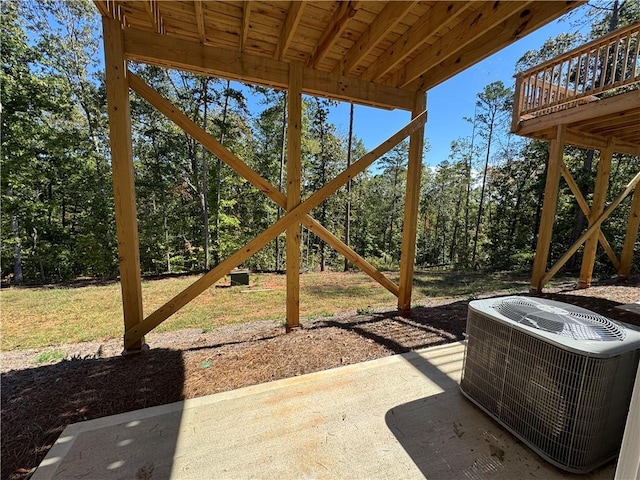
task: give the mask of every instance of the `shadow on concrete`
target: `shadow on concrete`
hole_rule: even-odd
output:
[[[104,359],[94,358],[67,360],[51,365],[3,373],[1,378],[2,422],[1,452],[2,456],[2,479],[21,478],[30,473],[42,460],[49,449],[68,425],[109,415],[114,411],[127,412],[183,399],[184,367],[181,351],[155,349],[140,355]],[[164,466],[131,465],[126,462],[126,446],[129,441],[144,441],[143,430],[146,426],[142,424],[128,428],[127,438],[120,438],[122,455],[109,459],[97,445],[96,454],[103,457],[103,467],[117,471],[120,478],[144,478],[145,469],[153,468],[155,478],[167,478],[169,470],[165,471]],[[180,420],[178,414],[166,433],[166,458],[171,463]],[[97,470],[87,474],[87,478],[102,478],[101,472]],[[34,391],[43,392],[35,396]]]
[[[542,478],[607,478],[612,476],[614,461],[610,462],[587,475],[569,474],[545,461],[499,424],[493,420],[464,396],[460,391],[458,383],[440,369],[441,365],[436,365],[417,354],[406,358],[408,362],[430,381],[435,383],[444,391],[439,394],[420,399],[392,408],[385,416],[385,423],[426,478],[465,478],[476,480],[485,478],[502,479],[537,477]],[[615,309],[621,303],[597,298],[555,293],[540,296],[586,308],[611,318],[631,324],[640,325],[640,315]],[[468,302],[458,302],[457,306],[465,310],[465,327]]]

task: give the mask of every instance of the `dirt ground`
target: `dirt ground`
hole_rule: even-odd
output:
[[[121,356],[121,341],[96,342],[58,347],[69,354],[66,359],[45,365],[34,363],[41,350],[27,350],[3,353],[1,366],[2,478],[14,480],[27,477],[39,463],[67,425],[77,422],[234,389],[246,386],[323,370],[463,339],[469,298],[439,298],[421,301],[413,310],[410,318],[399,317],[394,309],[347,314],[303,321],[301,328],[287,335],[279,322],[255,322],[219,328],[209,332],[194,330],[148,335],[147,340],[152,349],[139,355]],[[574,290],[571,284],[557,286],[542,296],[584,307],[614,319],[640,326],[640,316],[616,309],[618,305],[640,300],[640,277],[622,284],[601,284],[586,290]],[[497,296],[500,292],[491,292],[481,297]]]

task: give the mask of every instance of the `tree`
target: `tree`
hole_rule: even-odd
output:
[[[486,86],[482,92],[478,94],[478,100],[476,104],[479,110],[477,115],[480,129],[480,134],[485,140],[486,144],[485,151],[486,151],[483,172],[483,177],[476,223],[471,262],[475,266],[477,253],[478,239],[482,220],[484,199],[492,142],[494,138],[494,130],[505,117],[506,113],[510,111],[513,93],[510,89],[506,88],[501,81],[497,81]]]
[[[335,105],[334,101],[315,97],[309,104],[309,134],[313,143],[309,165],[305,172],[304,192],[312,192],[318,190],[339,172],[341,162],[346,156],[340,141],[335,132],[336,127],[328,121],[329,110],[331,106]],[[339,225],[337,221],[340,209],[340,200],[336,194],[319,204],[318,221],[330,230]],[[315,243],[319,258],[320,271],[325,271],[327,260],[327,250],[325,242],[318,239]]]

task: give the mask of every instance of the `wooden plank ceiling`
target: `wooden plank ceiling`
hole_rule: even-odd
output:
[[[141,47],[127,53],[128,58],[143,62],[188,69],[189,60],[164,57],[159,50],[165,48],[161,40],[176,41],[186,56],[196,51],[191,45],[214,47],[219,63],[241,62],[246,68],[201,67],[199,71],[227,78],[284,88],[275,74],[261,74],[262,70],[278,69],[292,61],[302,62],[306,71],[315,70],[316,84],[306,90],[322,96],[351,100],[360,103],[411,109],[402,92],[426,91],[484,58],[579,5],[580,1],[322,1],[155,1],[94,0],[102,15],[119,19],[125,29],[125,43],[157,43],[159,47],[153,54]],[[392,100],[372,101],[369,95],[354,93],[368,89],[371,84],[379,86],[392,97],[396,91],[401,99],[395,106]],[[348,85],[351,93],[340,94],[340,82]],[[339,85],[327,89],[324,85],[332,82]]]

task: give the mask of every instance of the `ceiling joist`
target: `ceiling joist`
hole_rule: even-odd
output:
[[[241,53],[245,51],[248,35],[250,27],[250,22],[249,22],[251,11],[251,2],[246,0],[243,4],[242,27],[241,32],[242,32],[241,36],[240,49]]]
[[[126,57],[131,60],[171,68],[176,68],[201,74],[272,87],[286,89],[288,85],[289,63],[262,56],[243,54],[238,52],[202,44],[197,41],[166,36],[139,29],[129,28],[124,30],[125,52]],[[415,93],[410,91],[364,81],[355,78],[337,75],[308,68],[303,68],[303,93],[384,108],[397,108],[410,111],[413,107]]]
[[[346,28],[349,20],[356,15],[360,1],[349,1],[339,2],[338,7],[319,41],[316,49],[307,62],[307,66],[314,68],[324,59],[326,55],[340,37]]]
[[[360,37],[345,55],[344,60],[337,68],[341,74],[348,74],[374,49],[381,40],[385,38],[388,34],[402,19],[406,13],[418,2],[414,1],[395,1],[387,4],[374,21]]]
[[[157,0],[145,0],[144,5],[153,26],[154,31],[160,34],[165,33],[164,23],[159,7]]]
[[[380,79],[421,46],[432,41],[438,33],[444,29],[448,31],[450,22],[455,21],[456,17],[473,5],[473,2],[465,2],[456,1],[452,2],[436,2],[432,8],[424,15],[388,49],[360,77],[366,80],[373,81]]]
[[[197,27],[198,32],[198,36],[203,45],[206,41],[206,35],[204,19],[204,14],[203,9],[202,0],[195,0],[195,11]]]
[[[470,43],[463,40],[466,45],[461,49],[455,47],[456,54],[452,55],[445,51],[443,57],[432,60],[440,63],[425,64],[423,60],[433,54],[430,48],[408,68],[404,68],[397,72],[389,82],[384,82],[390,85],[403,85],[403,88],[414,90],[427,90],[441,83],[474,64],[549,22],[568,12],[585,1],[555,1],[511,2],[511,8],[517,7],[515,11],[507,18],[498,23],[493,29],[488,29],[479,36],[474,35],[476,41]],[[408,82],[407,77],[418,73],[414,70],[420,62],[425,66],[425,70],[413,80]],[[464,29],[458,26],[450,35],[457,38]],[[451,45],[450,41],[443,39],[439,45]]]
[[[458,28],[441,37],[422,53],[405,65],[402,69],[397,82],[405,86],[420,76],[430,65],[437,64],[439,60],[454,56],[466,46],[472,44],[480,38],[483,34],[492,29],[506,18],[516,15],[526,15],[532,1],[527,2],[497,2],[483,5],[479,10],[472,10],[464,18]]]
[[[293,0],[287,14],[284,24],[280,33],[279,39],[276,47],[275,54],[275,59],[282,61],[290,45],[304,10],[304,1],[297,1]]]

